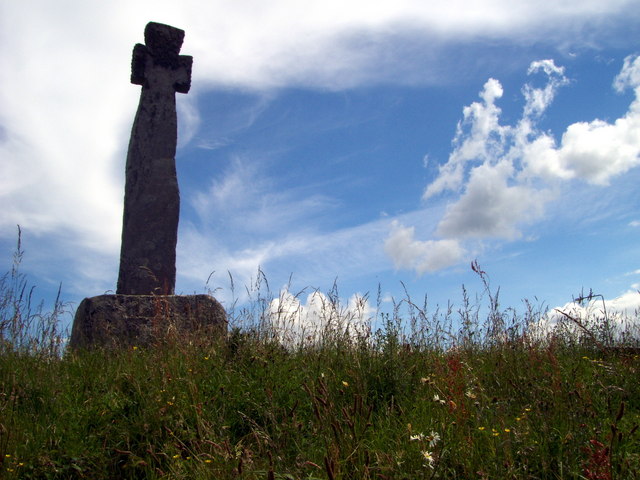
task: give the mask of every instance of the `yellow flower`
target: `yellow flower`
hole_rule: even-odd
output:
[[[178,454],[176,454],[171,458],[176,459],[180,457],[180,455]]]
[[[506,428],[503,430],[507,433],[511,432],[512,431],[508,428]]]
[[[138,350],[138,346],[133,346],[132,349],[134,350]]]
[[[207,459],[206,458],[205,463],[212,463],[212,460],[211,459]]]
[[[484,431],[485,429],[485,427],[483,426],[481,426],[479,427],[478,428],[479,431]]]
[[[342,385],[345,387],[349,387],[349,383],[345,381],[342,381]]]

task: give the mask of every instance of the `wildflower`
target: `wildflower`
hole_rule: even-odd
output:
[[[516,419],[515,417],[516,421],[520,422],[522,419],[521,417],[516,417]]]
[[[178,454],[176,454],[171,458],[176,459],[180,457],[180,455]]]
[[[133,346],[132,349],[135,350],[133,351],[138,350],[138,346]]]
[[[512,431],[508,428],[506,428],[503,430],[507,433],[509,433]]]
[[[433,401],[437,403],[439,403],[443,405],[446,404],[446,401],[441,399],[440,398],[438,394],[435,394],[433,397]]]
[[[433,379],[430,374],[426,377],[422,377],[419,381],[423,384],[431,385],[435,385],[434,377]]]
[[[206,458],[205,463],[209,464],[207,463],[212,463],[212,460],[211,459],[207,459]]]
[[[465,393],[465,397],[466,396],[471,399],[476,399],[477,397],[475,393],[471,390],[469,390]]]
[[[420,433],[416,435],[410,435],[410,441],[422,441],[425,437],[423,433]]]
[[[440,437],[438,433],[434,431],[431,431],[430,435],[424,438],[429,442],[429,446],[433,448],[440,440]]]
[[[484,431],[485,429],[485,427],[483,426],[481,426],[479,427],[478,428],[479,431]]]
[[[422,455],[426,463],[423,465],[429,467],[433,469],[434,467],[433,465],[435,460],[431,452],[425,450],[421,452]]]
[[[342,385],[345,387],[349,387],[349,383],[345,381],[342,381]]]
[[[204,359],[205,360],[209,360],[210,357],[209,356],[205,356]]]

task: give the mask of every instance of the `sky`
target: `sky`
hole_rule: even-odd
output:
[[[515,2],[503,0],[396,1],[324,0],[92,1],[0,0],[0,249],[3,271],[9,271],[20,225],[24,255],[22,267],[40,298],[50,302],[59,286],[71,312],[82,298],[115,291],[118,272],[126,151],[141,88],[129,82],[131,54],[148,21],[166,23],[187,31],[181,53],[194,56],[191,91],[177,96],[179,129],[176,161],[181,194],[176,293],[214,293],[228,307],[259,281],[277,296],[306,292],[295,300],[311,309],[314,289],[327,293],[335,283],[345,305],[357,304],[358,296],[389,306],[407,295],[434,306],[461,303],[463,286],[473,294],[483,294],[482,282],[469,265],[477,261],[505,306],[524,310],[524,299],[553,309],[590,290],[605,297],[609,308],[632,313],[640,304],[640,167],[640,0],[548,0]]]

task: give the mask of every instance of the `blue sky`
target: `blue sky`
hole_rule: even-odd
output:
[[[374,302],[379,284],[385,299],[428,295],[432,305],[460,302],[462,285],[481,294],[481,283],[468,265],[476,259],[501,291],[503,305],[520,309],[524,298],[553,307],[566,304],[583,289],[602,294],[615,307],[631,311],[640,304],[640,194],[640,43],[640,1],[514,1],[437,1],[213,1],[13,2],[0,2],[0,55],[5,65],[0,74],[0,244],[5,272],[9,267],[19,224],[23,231],[24,268],[40,297],[50,299],[61,281],[63,299],[73,302],[116,289],[126,148],[140,89],[129,83],[130,55],[149,20],[168,23],[187,31],[182,53],[194,56],[191,93],[178,96],[179,147],[176,159],[181,193],[177,292],[203,293],[207,279],[225,305],[230,303],[228,271],[239,286],[249,285],[260,267],[276,295],[292,279],[291,289],[329,290],[336,279],[343,300],[369,292]]]

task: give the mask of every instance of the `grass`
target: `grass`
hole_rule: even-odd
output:
[[[282,329],[271,328],[275,312],[286,325],[286,311],[274,312],[272,298],[255,290],[247,308],[228,308],[232,326],[227,339],[160,339],[157,347],[107,351],[64,351],[59,326],[62,305],[58,302],[50,314],[31,308],[29,289],[18,268],[21,255],[19,247],[13,268],[0,285],[2,299],[0,333],[0,478],[41,479],[99,478],[246,479],[640,479],[640,362],[637,336],[613,336],[610,329],[597,328],[607,319],[564,319],[581,325],[577,332],[536,335],[531,327],[541,316],[531,307],[521,318],[513,309],[500,310],[497,296],[490,292],[487,275],[474,264],[486,287],[483,307],[463,294],[462,307],[429,313],[407,296],[386,313],[378,305],[373,328],[352,332],[342,328],[323,329],[319,337],[303,336],[282,346]],[[344,326],[345,309],[339,309],[337,291],[326,295],[334,325]]]

